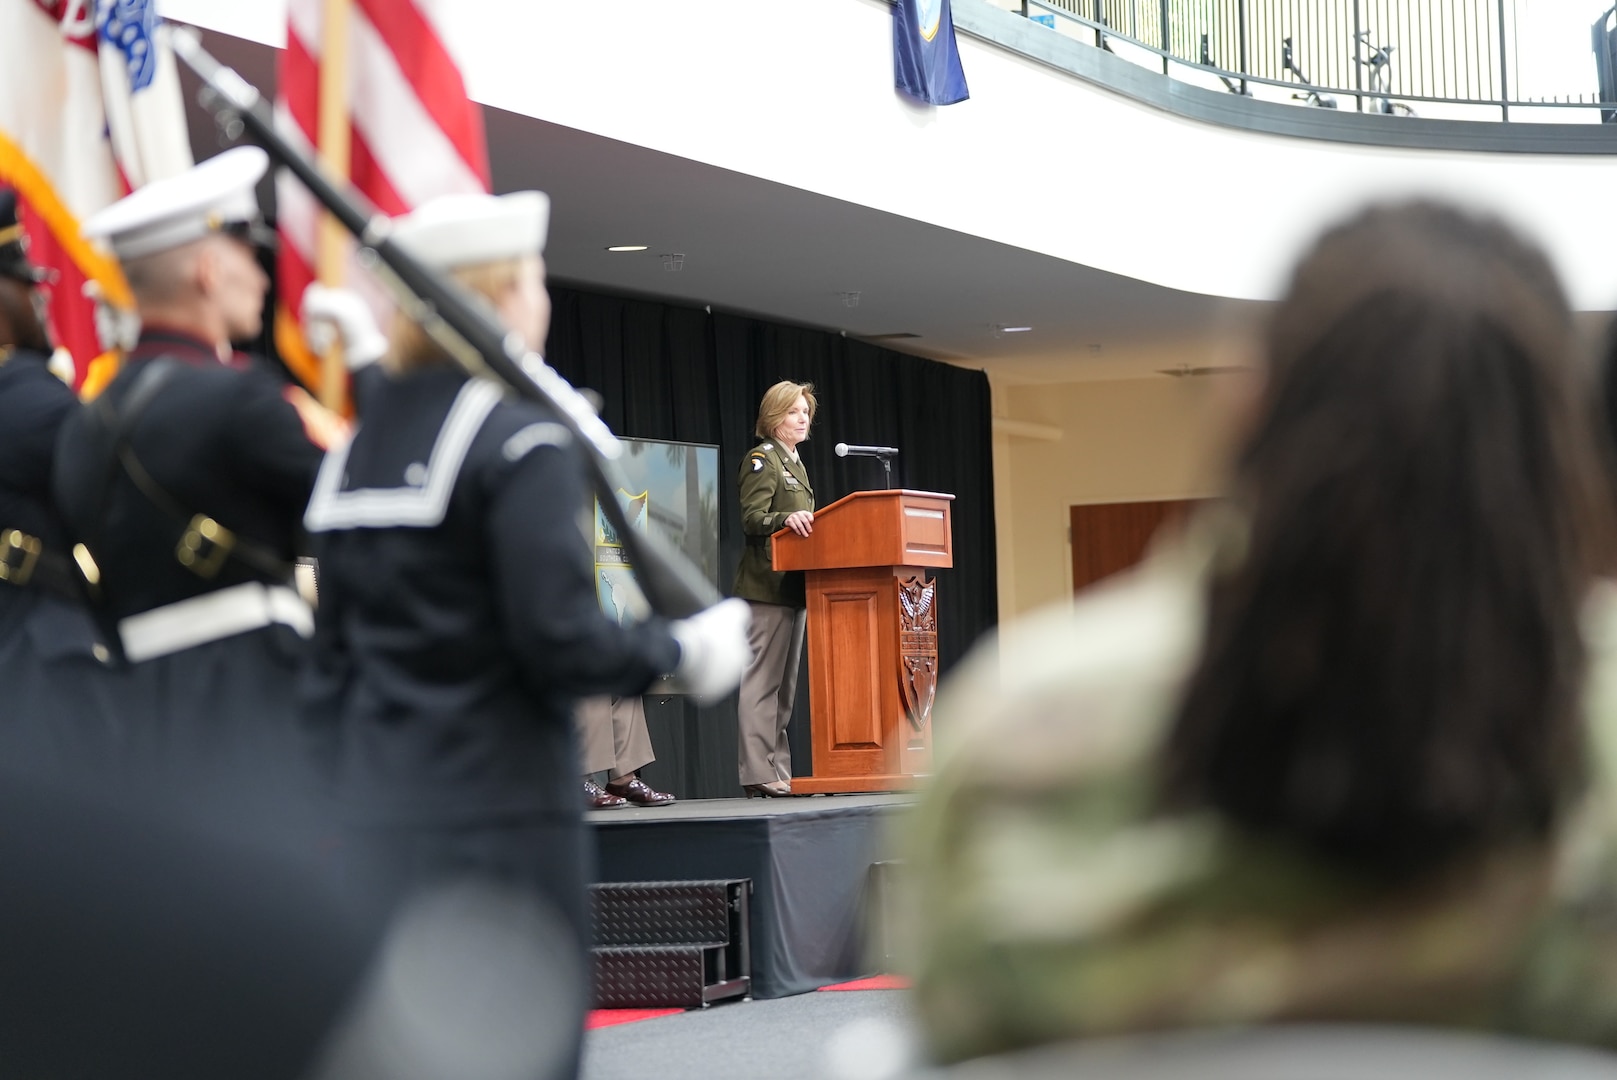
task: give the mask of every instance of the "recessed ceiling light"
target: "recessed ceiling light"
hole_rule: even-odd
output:
[[[1031,331],[1034,328],[1030,326],[1004,326],[1000,328],[1002,333],[1018,333]]]
[[[610,246],[605,249],[610,252],[636,252],[648,250],[647,245],[619,245],[617,246]]]

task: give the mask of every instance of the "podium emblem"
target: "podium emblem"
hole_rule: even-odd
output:
[[[913,578],[899,580],[900,646],[900,681],[908,719],[918,734],[927,730],[935,697],[938,669],[936,595],[936,579]]]

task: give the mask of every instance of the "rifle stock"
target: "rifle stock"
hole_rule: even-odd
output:
[[[546,404],[556,412],[581,447],[592,486],[608,520],[623,543],[638,584],[654,612],[673,619],[688,616],[719,602],[721,595],[690,561],[657,536],[631,529],[617,493],[624,485],[616,462],[623,447],[585,399],[536,353],[523,354],[518,336],[506,333],[477,297],[451,279],[422,264],[390,239],[391,221],[345,181],[335,181],[276,131],[270,106],[253,86],[205,51],[195,30],[176,27],[171,39],[174,53],[203,80],[202,104],[233,137],[243,126],[278,164],[287,168],[360,243],[362,260],[391,285],[406,313],[418,322],[470,372],[491,374],[520,396]]]

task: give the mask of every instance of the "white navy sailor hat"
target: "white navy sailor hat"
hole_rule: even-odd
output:
[[[215,232],[225,232],[249,242],[263,243],[272,237],[262,225],[254,187],[269,167],[268,155],[259,147],[235,147],[200,163],[182,173],[150,183],[92,216],[82,227],[85,237],[106,240],[117,257],[125,260],[145,257],[189,243]]]
[[[545,192],[525,191],[498,196],[482,194],[447,195],[431,200],[410,213],[395,219],[392,237],[409,254],[433,268],[448,269],[542,253],[547,236],[550,201]]]

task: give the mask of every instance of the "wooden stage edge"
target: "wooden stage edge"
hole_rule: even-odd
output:
[[[890,775],[827,777],[823,778],[808,776],[793,777],[790,783],[794,795],[895,792],[913,791],[930,778],[924,774],[896,774]]]

